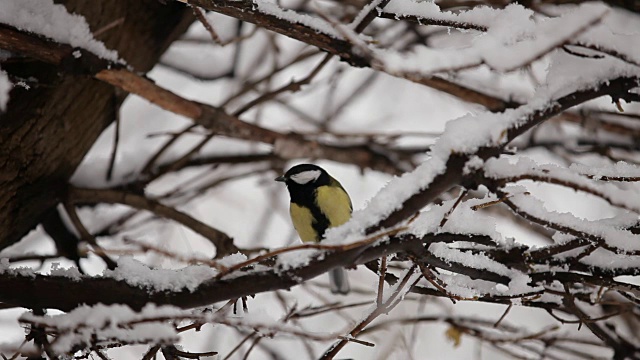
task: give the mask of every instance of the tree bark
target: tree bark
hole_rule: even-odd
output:
[[[6,112],[0,115],[0,250],[18,241],[41,222],[46,213],[62,200],[68,180],[103,130],[113,121],[124,98],[111,86],[88,76],[70,74],[48,64],[29,58],[21,58],[17,55],[0,64],[13,80],[27,79],[28,88],[14,85]],[[84,16],[92,31],[99,34],[96,38],[104,43],[108,48],[117,50],[121,58],[137,71],[144,72],[150,70],[171,42],[186,30],[193,19],[192,12],[185,6],[177,3],[163,4],[156,0],[133,1],[123,0],[91,1],[79,0],[60,1],[71,12]]]

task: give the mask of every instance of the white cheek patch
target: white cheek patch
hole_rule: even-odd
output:
[[[298,184],[303,185],[316,180],[320,177],[322,171],[318,170],[308,170],[310,171],[305,171],[297,174],[291,175],[290,178],[292,180]]]

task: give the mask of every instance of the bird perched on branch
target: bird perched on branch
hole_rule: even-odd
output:
[[[295,229],[303,242],[318,242],[322,239],[327,228],[339,226],[348,221],[351,217],[352,207],[350,197],[338,181],[329,175],[325,170],[318,166],[310,164],[300,164],[291,168],[282,176],[274,180],[286,183],[290,196],[290,215]],[[330,288],[333,293],[347,294],[350,288],[346,272],[343,267],[330,270]]]

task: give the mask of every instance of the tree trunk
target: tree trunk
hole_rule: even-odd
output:
[[[85,155],[102,132],[113,120],[124,97],[118,95],[112,86],[87,76],[64,73],[59,68],[28,58],[14,57],[0,63],[0,67],[8,73],[13,80],[25,79],[30,88],[15,86],[10,94],[10,99],[6,112],[0,115],[0,250],[15,243],[41,222],[46,213],[58,204],[63,197],[66,184]],[[108,48],[117,50],[120,56],[137,71],[146,72],[155,64],[168,45],[187,29],[193,18],[190,9],[179,3],[163,4],[156,0],[135,1],[123,0],[93,1],[79,0],[60,1],[70,12],[84,15],[93,33],[98,33],[97,39],[104,42]]]

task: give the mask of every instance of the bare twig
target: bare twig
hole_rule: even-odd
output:
[[[184,213],[143,196],[123,191],[104,189],[86,189],[70,187],[68,191],[68,196],[69,202],[74,204],[81,203],[95,203],[99,202],[124,204],[132,207],[146,210],[181,223],[212,242],[216,247],[216,257],[222,257],[237,250],[232,240],[228,235],[201,222]]]

